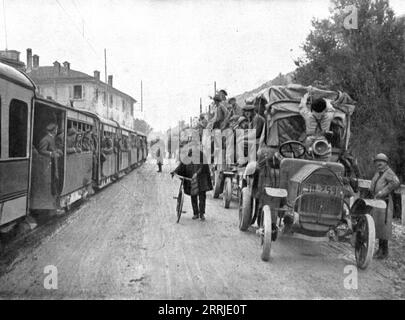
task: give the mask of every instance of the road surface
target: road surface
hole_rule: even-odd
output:
[[[272,259],[269,263],[261,262],[259,240],[253,229],[245,233],[238,230],[237,201],[232,201],[230,210],[222,208],[222,199],[212,199],[211,193],[207,197],[206,222],[192,220],[190,198],[185,199],[185,213],[179,224],[175,224],[175,196],[180,181],[171,178],[168,173],[175,165],[166,162],[163,173],[159,174],[152,162],[148,162],[117,182],[98,193],[70,213],[40,228],[25,238],[9,245],[8,254],[0,261],[0,298],[103,299],[121,298],[126,299],[319,299],[327,298],[340,299],[372,299],[405,298],[403,282],[396,282],[398,274],[379,261],[374,261],[368,270],[357,272],[357,289],[344,286],[349,275],[354,275],[350,266],[355,264],[352,248],[348,245],[339,243],[315,243],[282,236],[272,247]],[[49,265],[57,267],[57,289],[44,289],[44,282],[48,274],[44,274],[44,268]]]

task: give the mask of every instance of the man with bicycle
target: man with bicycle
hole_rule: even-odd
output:
[[[206,192],[213,189],[209,166],[203,153],[200,146],[195,143],[192,143],[184,147],[188,149],[186,157],[182,157],[179,166],[171,173],[172,177],[175,174],[192,180],[185,180],[183,185],[184,193],[191,196],[191,202],[193,210],[193,221],[199,218],[203,221],[205,220],[206,198]]]

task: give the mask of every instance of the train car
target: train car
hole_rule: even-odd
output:
[[[0,63],[0,231],[4,232],[8,231],[14,226],[14,222],[25,217],[28,214],[30,186],[30,181],[31,129],[32,106],[35,93],[35,86],[31,80],[23,73],[7,65]]]
[[[34,107],[33,127],[32,162],[32,173],[31,180],[32,188],[30,200],[30,210],[48,210],[69,209],[71,204],[85,197],[92,192],[93,165],[94,149],[82,147],[83,136],[97,131],[95,118],[78,110],[61,105],[53,101],[37,98],[35,98]],[[56,157],[51,157],[45,152],[41,150],[41,140],[46,138],[47,134],[46,127],[52,123],[56,124],[58,128],[57,135],[55,138],[56,146],[62,156]],[[75,133],[73,143],[75,147],[68,145],[72,143],[70,133],[73,128]]]

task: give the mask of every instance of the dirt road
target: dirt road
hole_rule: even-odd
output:
[[[368,270],[358,272],[358,289],[345,289],[345,267],[355,263],[352,249],[347,244],[333,243],[315,243],[281,236],[273,246],[271,263],[261,262],[259,240],[253,229],[243,234],[238,229],[237,201],[233,201],[230,209],[223,209],[221,199],[214,200],[211,195],[207,195],[207,218],[205,222],[192,220],[190,198],[185,198],[185,213],[179,225],[175,223],[175,201],[173,197],[177,192],[179,182],[168,174],[174,164],[165,164],[163,174],[157,174],[154,164],[147,164],[98,193],[72,213],[42,230],[31,235],[0,263],[3,269],[0,278],[0,298],[68,298],[179,299],[318,299],[322,298],[355,299],[362,298],[369,299],[404,298],[405,287],[395,282],[397,274],[379,261],[374,261]],[[57,268],[57,290],[44,289],[44,268],[50,264]]]

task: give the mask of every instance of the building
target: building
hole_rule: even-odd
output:
[[[0,62],[11,66],[17,69],[24,71],[25,69],[25,64],[21,61],[20,60],[20,52],[15,50],[9,50],[5,49],[7,50],[1,50],[0,53]]]
[[[96,113],[102,117],[114,120],[127,127],[134,128],[134,105],[137,101],[132,97],[113,87],[113,75],[108,75],[108,83],[100,81],[100,71],[94,71],[93,76],[71,69],[70,63],[66,61],[62,64],[56,60],[52,66],[39,66],[39,55],[32,55],[32,50],[27,48],[27,63],[26,72],[37,86],[39,95],[49,99],[52,99],[63,105],[69,105],[74,107],[88,110]]]

